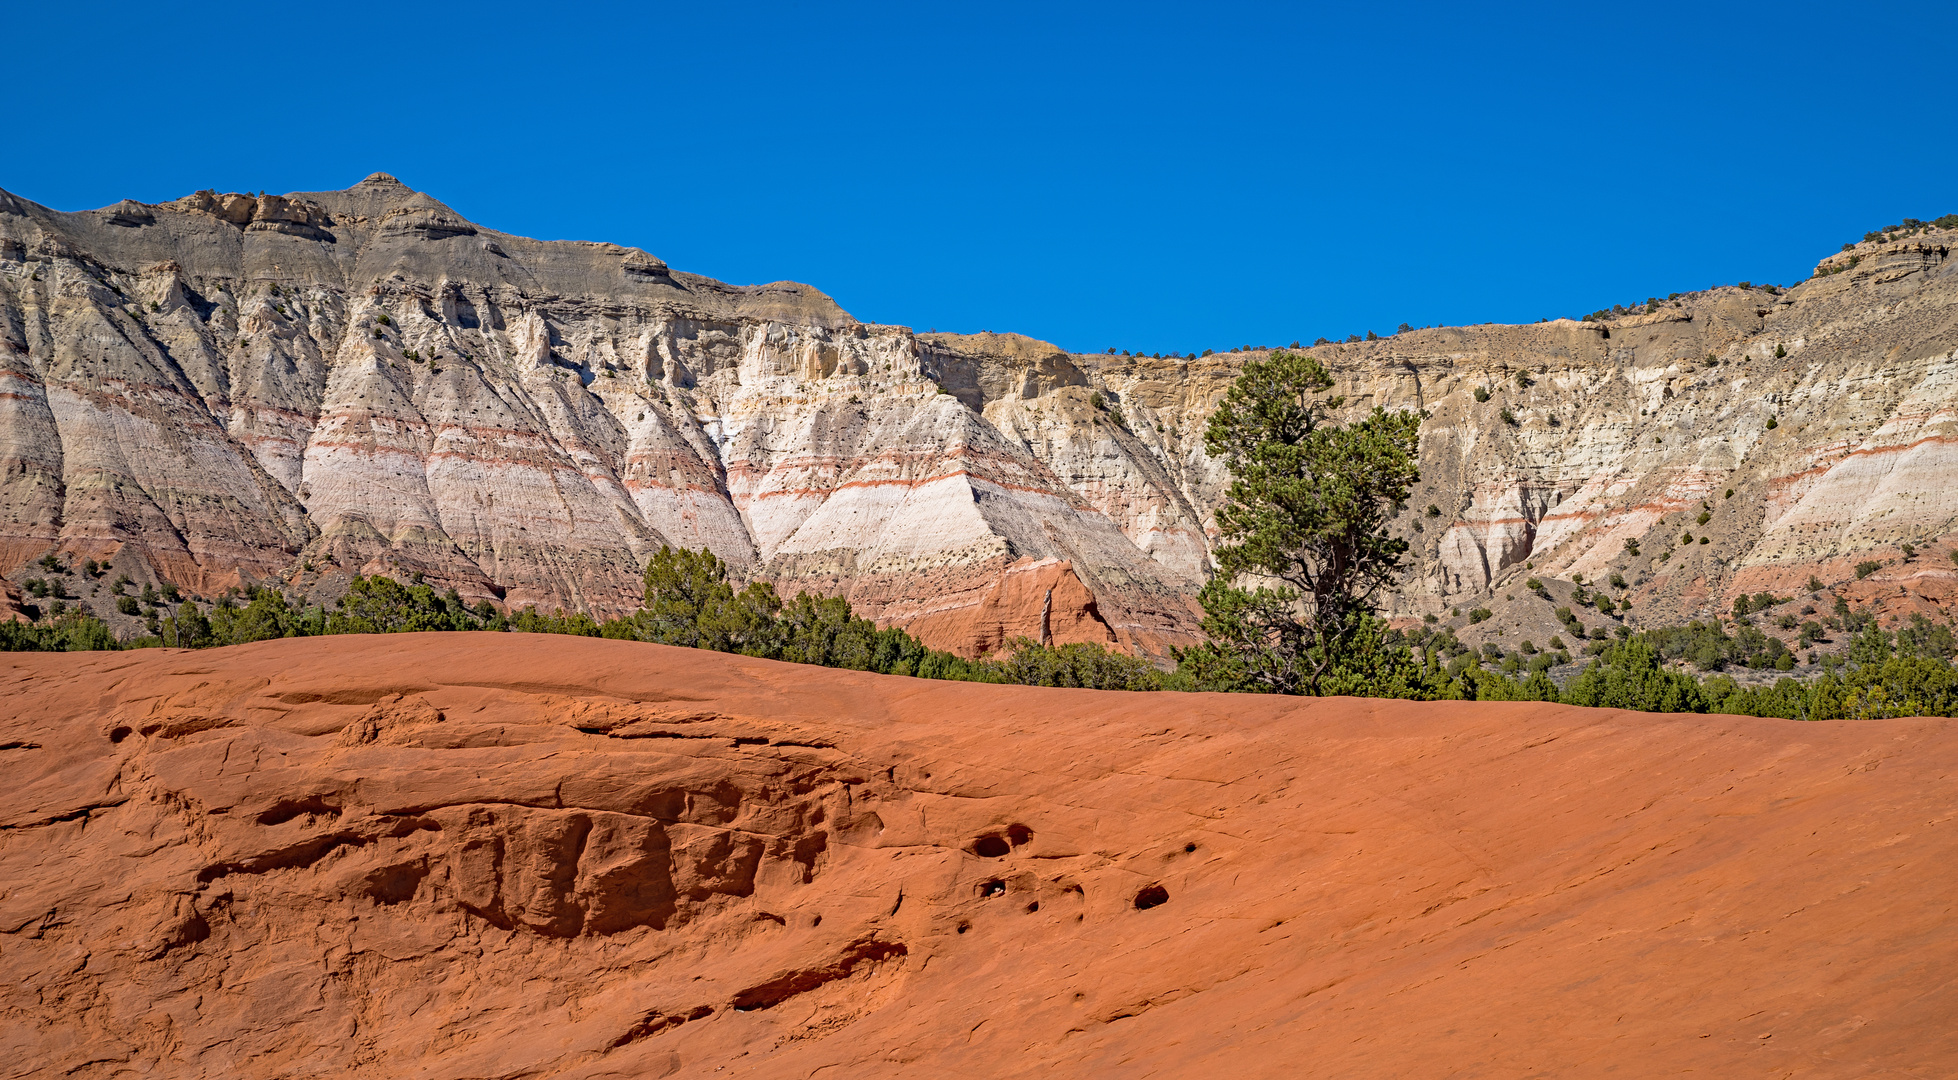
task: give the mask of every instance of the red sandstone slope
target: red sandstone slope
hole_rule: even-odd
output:
[[[498,1077],[1109,1076],[1113,1077],[1948,1076],[1958,1071],[1958,920],[1954,920],[1958,738],[1944,719],[1825,724],[1631,714],[1527,704],[1428,705],[998,688],[867,676],[622,642],[483,634],[292,640],[208,652],[5,656],[0,860],[0,1074],[23,1075]]]

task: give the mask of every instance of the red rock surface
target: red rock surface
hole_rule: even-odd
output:
[[[1633,714],[1536,704],[1419,704],[1002,688],[877,677],[623,642],[480,634],[293,640],[205,652],[5,656],[0,731],[0,1071],[9,1076],[696,1077],[1533,1077],[1544,1076],[1894,1077],[1958,1075],[1958,935],[1951,869],[1958,864],[1958,737],[1946,719],[1834,723]]]
[[[967,656],[987,656],[1006,648],[1018,637],[1060,646],[1079,642],[1118,647],[1118,638],[1101,616],[1095,596],[1084,586],[1068,562],[1024,559],[1006,569],[975,605],[948,608],[916,620],[907,628],[925,644]],[[1043,638],[1043,612],[1047,631]]]

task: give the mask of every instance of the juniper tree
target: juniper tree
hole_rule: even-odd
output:
[[[1391,647],[1374,612],[1379,594],[1395,587],[1408,544],[1387,531],[1419,476],[1417,457],[1421,413],[1376,408],[1355,423],[1337,423],[1332,416],[1345,405],[1324,365],[1313,356],[1282,351],[1246,365],[1208,422],[1205,449],[1228,466],[1232,479],[1216,517],[1223,543],[1217,549],[1218,572],[1201,593],[1210,644],[1185,655],[1189,670],[1203,683],[1286,693],[1370,692],[1396,696],[1423,696],[1414,685],[1389,686],[1421,680],[1404,650]]]

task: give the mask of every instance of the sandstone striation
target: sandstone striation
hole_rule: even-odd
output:
[[[1086,639],[1158,655],[1195,637],[1194,594],[1213,565],[1214,512],[1228,477],[1201,449],[1206,417],[1251,350],[1192,359],[1073,354],[1018,334],[930,334],[859,322],[819,291],[789,282],[736,287],[672,269],[651,253],[612,244],[534,241],[484,228],[383,173],[343,191],[251,196],[203,191],[174,202],[62,214],[0,192],[0,572],[19,580],[51,549],[205,594],[261,581],[330,599],[353,572],[419,573],[472,599],[615,614],[635,605],[638,568],[660,543],[710,547],[746,575],[848,598],[862,613],[962,650],[998,637],[978,624],[1029,625],[1016,567],[1063,562],[1093,602]],[[1958,289],[1947,230],[1864,243],[1822,262],[1820,276],[1788,290],[1728,287],[1671,298],[1625,318],[1430,329],[1322,349],[1355,411],[1377,405],[1427,409],[1422,486],[1401,526],[1413,545],[1412,574],[1392,613],[1405,618],[1515,602],[1524,576],[1623,576],[1638,621],[1669,622],[1723,608],[1737,592],[1847,582],[1865,560],[1891,564],[1856,587],[1881,607],[1937,609],[1958,592],[1958,570],[1903,553],[1953,539],[1958,506],[1948,494],[1958,352]]]
[[[1823,723],[1623,713],[1548,705],[1103,693],[894,679],[632,643],[512,634],[307,638],[194,653],[6,655],[0,733],[0,1039],[8,1076],[654,1077],[965,1076],[1933,1076],[1958,1069],[1949,873],[1958,845],[1947,779],[1958,764],[1958,731],[1948,719]]]

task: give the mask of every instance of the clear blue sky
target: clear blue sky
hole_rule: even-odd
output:
[[[1017,330],[1079,350],[1190,351],[1436,323],[1534,320],[1743,279],[1790,284],[1842,243],[1885,223],[1958,211],[1958,93],[1950,62],[1958,5],[1941,3],[1523,5],[775,4],[211,6],[16,4],[7,13],[8,127],[0,141],[0,187],[63,210],[173,198],[199,188],[284,191],[343,187],[386,170],[486,226],[537,237],[606,240],[643,247],[681,268],[743,284],[788,278],[815,284],[864,320],[950,330]]]

